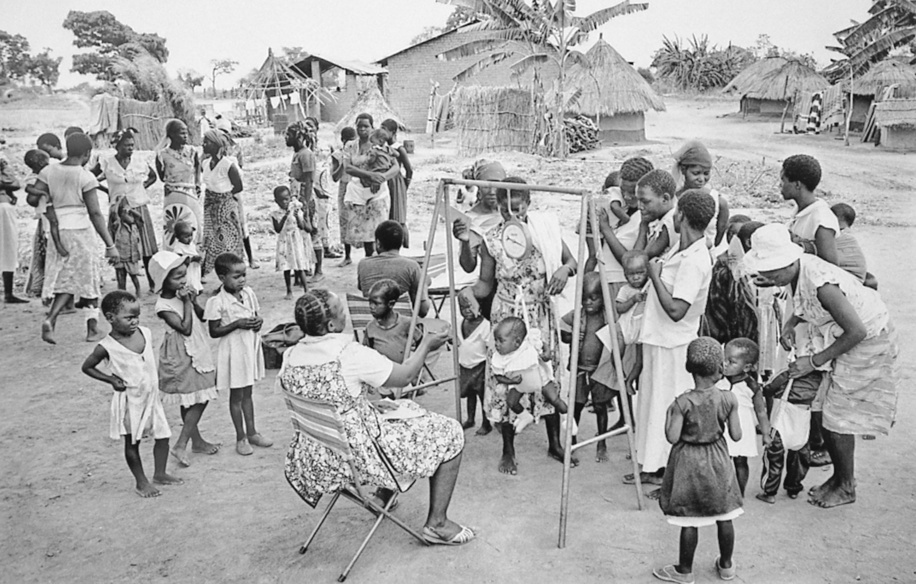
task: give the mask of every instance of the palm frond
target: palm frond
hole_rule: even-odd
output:
[[[506,51],[497,51],[486,56],[466,69],[454,76],[453,79],[457,84],[465,81],[487,68],[495,65],[511,57],[514,53]]]
[[[514,75],[519,76],[528,71],[531,67],[548,62],[553,56],[546,53],[537,53],[535,54],[526,55],[511,65],[511,69]]]
[[[507,41],[496,39],[483,39],[471,41],[437,55],[440,60],[449,61],[459,60],[471,56],[478,55],[485,52],[490,52],[505,45]]]
[[[914,38],[916,38],[916,25],[894,31],[880,38],[849,57],[849,66],[856,70],[867,62],[878,60],[898,46],[907,43]]]
[[[585,17],[579,18],[573,18],[571,24],[583,32],[587,33],[592,32],[612,19],[616,17],[646,10],[649,6],[648,3],[632,3],[628,0],[625,0],[614,6],[599,10]]]

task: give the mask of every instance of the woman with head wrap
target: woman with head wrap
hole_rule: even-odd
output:
[[[183,221],[189,223],[195,231],[195,241],[199,243],[203,235],[203,212],[200,199],[201,191],[201,163],[197,149],[188,143],[189,137],[187,126],[181,120],[173,119],[166,126],[166,139],[169,143],[158,150],[156,157],[156,168],[159,178],[164,184],[164,227],[162,249],[170,250],[174,239],[174,225]]]
[[[678,194],[690,189],[701,190],[712,196],[716,206],[714,217],[705,230],[706,241],[709,248],[715,248],[713,254],[715,258],[724,252],[727,244],[723,243],[728,226],[729,210],[727,200],[709,185],[710,176],[713,160],[707,148],[700,141],[692,140],[686,143],[673,154],[675,164],[672,173],[679,185]]]
[[[217,130],[210,130],[203,136],[203,150],[204,154],[202,179],[206,189],[204,204],[204,240],[201,250],[203,257],[202,272],[204,276],[213,269],[216,258],[222,253],[233,253],[239,256],[243,255],[243,238],[237,196],[243,189],[241,175],[235,160],[224,155],[229,143],[224,133]]]
[[[149,285],[152,290],[153,282],[148,269],[150,259],[158,250],[154,226],[148,208],[151,201],[147,189],[157,180],[155,172],[149,162],[134,156],[136,128],[127,128],[113,133],[110,142],[115,149],[115,153],[100,157],[98,164],[91,170],[98,180],[107,182],[109,192],[110,214],[115,214],[122,199],[126,199],[129,207],[136,212],[138,229],[140,236],[142,262],[147,275]]]

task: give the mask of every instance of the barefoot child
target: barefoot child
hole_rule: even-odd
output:
[[[195,229],[188,221],[177,221],[174,226],[174,232],[175,240],[172,244],[171,249],[174,253],[183,258],[187,267],[187,284],[198,296],[203,290],[201,272],[201,264],[202,258],[195,239]]]
[[[216,363],[216,386],[218,390],[228,390],[230,394],[229,407],[232,420],[236,431],[237,451],[240,455],[249,455],[253,453],[252,445],[266,448],[272,446],[272,442],[257,432],[255,424],[252,391],[253,383],[264,378],[264,363],[259,333],[264,320],[258,316],[260,308],[255,292],[246,285],[246,266],[241,257],[231,253],[223,253],[216,258],[214,268],[221,285],[217,293],[208,300],[204,313],[204,320],[208,321],[210,336],[219,340]]]
[[[303,292],[307,291],[305,271],[311,269],[312,264],[301,232],[311,233],[312,227],[304,213],[302,203],[297,199],[292,199],[289,188],[285,186],[279,186],[274,189],[274,198],[278,208],[271,213],[271,219],[277,236],[276,259],[276,270],[283,272],[286,289],[286,298],[292,298],[291,277],[295,271],[303,288]]]
[[[670,524],[681,527],[679,563],[654,570],[654,577],[667,582],[694,583],[693,563],[698,537],[697,528],[717,524],[719,553],[714,566],[720,579],[731,580],[737,575],[732,557],[735,536],[732,520],[742,514],[742,500],[733,465],[729,457],[725,436],[726,429],[733,440],[740,441],[742,437],[737,400],[733,393],[719,389],[714,385],[721,377],[723,354],[720,344],[712,338],[702,337],[691,342],[687,350],[686,369],[692,375],[695,388],[679,395],[668,408],[665,426],[666,439],[673,445],[669,457],[659,499],[660,506]]]
[[[467,429],[473,428],[475,423],[478,400],[482,406],[484,397],[487,343],[491,331],[490,322],[479,313],[475,315],[468,302],[463,296],[459,296],[459,306],[463,319],[458,331],[458,339],[459,385],[461,397],[467,398],[467,419],[462,428]],[[481,411],[482,423],[475,435],[486,435],[492,431],[492,426],[485,412]]]
[[[364,170],[371,172],[384,173],[391,169],[397,162],[397,154],[388,146],[390,135],[387,130],[380,128],[375,130],[370,134],[369,139],[371,146],[367,154],[366,161],[359,166]],[[380,186],[367,179],[363,178],[360,180],[363,187],[369,188],[371,193],[378,193]]]
[[[730,390],[735,396],[738,404],[738,413],[742,431],[741,441],[734,441],[726,438],[729,453],[734,462],[737,479],[742,497],[744,497],[749,474],[748,458],[759,456],[756,438],[756,426],[760,425],[764,448],[770,444],[770,426],[765,403],[760,386],[757,381],[756,367],[760,350],[755,342],[747,338],[738,338],[728,342],[725,346],[724,353],[725,358],[723,370],[724,379],[719,382],[719,388]]]
[[[567,404],[559,397],[559,386],[555,379],[551,364],[540,357],[539,352],[541,344],[539,330],[535,329],[529,332],[523,320],[519,317],[509,316],[496,325],[493,331],[493,336],[496,350],[491,359],[490,367],[497,382],[509,385],[506,400],[509,407],[517,416],[514,425],[516,433],[520,433],[525,427],[534,421],[534,417],[521,403],[522,395],[541,391],[543,396],[561,414],[566,414],[568,410]]]
[[[179,405],[182,422],[181,433],[170,451],[183,467],[191,466],[186,452],[188,441],[192,443],[192,453],[215,454],[221,445],[210,443],[203,439],[198,428],[199,421],[209,401],[218,397],[215,368],[210,349],[210,342],[203,319],[204,311],[197,302],[197,295],[188,278],[189,260],[173,252],[159,251],[151,257],[150,274],[154,283],[153,292],[159,294],[155,307],[156,314],[167,326],[159,355],[159,385],[164,405]]]
[[[110,437],[117,440],[123,437],[127,463],[136,483],[136,492],[143,498],[159,496],[159,490],[149,482],[144,472],[139,451],[139,441],[150,434],[155,441],[153,482],[159,484],[181,484],[182,480],[166,473],[170,431],[160,399],[158,374],[154,355],[152,333],[148,328],[139,326],[140,304],[135,296],[123,290],[118,290],[105,295],[100,307],[112,331],[101,340],[82,365],[82,372],[94,379],[110,384],[114,390],[111,402]]]
[[[582,305],[583,314],[580,333],[574,414],[576,424],[580,423],[582,412],[590,398],[596,415],[597,431],[599,435],[608,432],[608,406],[615,392],[603,382],[608,376],[606,372],[598,373],[599,367],[605,371],[610,363],[608,354],[597,334],[598,330],[606,326],[606,316],[598,272],[588,272],[584,274]],[[562,317],[561,342],[572,344],[572,331],[575,315],[573,310]],[[597,443],[596,462],[608,462],[606,441],[602,440]]]
[[[114,265],[118,288],[120,290],[126,290],[126,282],[128,274],[135,289],[135,293],[139,298],[140,292],[139,273],[139,266],[142,261],[139,229],[137,225],[138,216],[134,210],[130,208],[127,198],[122,198],[114,212],[109,214],[109,231],[119,254],[119,258]]]

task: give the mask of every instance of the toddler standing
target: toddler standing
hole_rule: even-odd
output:
[[[110,434],[112,439],[124,439],[124,451],[128,466],[135,479],[137,494],[145,498],[159,496],[159,491],[145,476],[139,452],[139,441],[150,434],[155,441],[153,482],[159,484],[181,484],[182,480],[166,473],[170,431],[160,399],[158,374],[154,355],[151,332],[148,328],[139,326],[140,304],[135,296],[123,290],[118,290],[105,295],[100,307],[112,331],[101,340],[82,365],[82,372],[94,379],[110,384],[114,390],[111,401]]]
[[[723,371],[724,378],[720,383],[719,388],[730,390],[737,398],[739,418],[743,435],[740,441],[734,441],[725,436],[729,453],[734,462],[736,474],[742,497],[744,497],[749,474],[748,458],[759,456],[756,437],[756,428],[759,423],[763,439],[764,449],[770,444],[770,426],[765,403],[756,375],[756,367],[760,350],[755,342],[747,338],[738,338],[730,341],[724,346],[725,357]]]
[[[130,208],[127,198],[122,198],[114,212],[109,214],[109,231],[115,246],[119,254],[119,258],[114,265],[119,290],[125,290],[127,277],[129,275],[135,290],[135,295],[140,296],[139,265],[142,260],[139,228],[136,223],[138,218],[137,212]]]
[[[175,223],[173,230],[174,238],[171,247],[171,251],[184,259],[187,267],[187,281],[188,285],[197,295],[203,291],[201,271],[201,264],[202,258],[195,239],[195,229],[188,221],[179,221]]]
[[[159,383],[163,404],[179,404],[182,423],[181,433],[170,451],[182,466],[191,466],[186,451],[188,442],[192,442],[192,453],[216,454],[221,445],[206,442],[199,432],[198,423],[209,401],[218,397],[215,368],[210,349],[210,340],[203,321],[204,311],[197,302],[197,295],[188,277],[189,260],[173,252],[159,251],[151,257],[149,268],[153,284],[153,292],[160,295],[155,306],[156,315],[167,325],[159,356]]]
[[[480,313],[475,314],[465,297],[458,295],[459,308],[463,319],[458,331],[459,388],[461,397],[467,398],[467,419],[462,428],[467,429],[473,428],[475,424],[477,405],[478,401],[483,404],[485,385],[487,342],[491,331],[490,322]],[[486,435],[492,431],[492,426],[485,412],[482,411],[482,423],[475,435]]]
[[[298,278],[303,288],[303,292],[307,292],[307,281],[304,273],[311,269],[313,264],[309,255],[312,245],[306,246],[302,233],[308,234],[312,232],[312,226],[303,210],[303,204],[297,199],[292,198],[289,188],[285,186],[279,186],[274,189],[274,198],[278,208],[271,213],[272,226],[277,234],[276,259],[276,270],[283,272],[286,289],[286,298],[292,298],[291,280],[292,272],[296,272]]]
[[[255,292],[246,285],[246,266],[242,258],[232,253],[223,253],[216,258],[214,268],[221,285],[217,293],[208,300],[204,313],[204,319],[208,321],[210,336],[219,339],[216,363],[216,386],[218,390],[230,390],[229,410],[236,432],[237,452],[242,455],[250,455],[254,452],[251,446],[270,447],[272,442],[257,432],[255,424],[252,391],[254,382],[264,378],[264,363],[259,333],[264,320],[258,316],[260,308]]]
[[[667,439],[673,446],[669,455],[660,493],[659,503],[670,524],[681,527],[679,563],[656,569],[653,573],[659,580],[689,584],[694,583],[693,562],[698,539],[698,527],[717,525],[720,554],[714,565],[721,580],[731,580],[737,575],[732,557],[735,535],[732,520],[742,514],[742,498],[724,436],[726,429],[733,440],[740,441],[742,437],[737,400],[733,393],[718,389],[714,384],[720,379],[723,360],[721,344],[709,337],[701,337],[690,342],[687,351],[686,369],[693,377],[695,387],[677,397],[668,408],[665,429]]]

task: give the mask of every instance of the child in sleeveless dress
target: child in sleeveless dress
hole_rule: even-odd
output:
[[[474,428],[478,400],[482,405],[484,400],[487,341],[491,331],[490,322],[479,313],[475,314],[465,297],[459,296],[459,307],[463,319],[458,331],[459,341],[458,352],[460,393],[462,398],[467,398],[467,419],[463,426],[464,429]],[[482,412],[482,423],[475,435],[486,435],[492,431],[492,426],[485,412]]]
[[[765,449],[771,441],[769,420],[766,409],[766,405],[761,388],[757,380],[756,367],[759,355],[758,344],[744,337],[730,340],[725,346],[725,358],[723,370],[723,379],[719,383],[719,388],[731,391],[737,399],[742,432],[741,441],[733,441],[726,437],[729,453],[734,462],[738,482],[743,498],[749,476],[748,458],[760,456],[757,445],[755,429],[759,423]]]
[[[529,331],[521,318],[511,316],[504,319],[495,326],[493,336],[496,349],[491,359],[490,367],[497,381],[508,386],[506,401],[509,407],[517,416],[514,425],[516,433],[520,432],[528,425],[534,421],[534,417],[521,403],[522,395],[541,391],[543,396],[561,414],[567,414],[568,405],[560,398],[558,385],[550,362],[541,358],[539,353],[541,346],[540,331],[536,329]]]
[[[82,364],[82,372],[94,379],[110,384],[114,390],[111,402],[110,435],[112,439],[124,438],[124,451],[128,466],[135,479],[137,495],[146,498],[159,496],[160,492],[147,478],[144,472],[139,451],[139,441],[150,434],[155,441],[153,483],[164,485],[181,484],[182,480],[166,473],[171,434],[160,399],[158,374],[152,344],[152,333],[148,328],[139,326],[140,304],[135,296],[126,291],[116,290],[106,295],[102,300],[101,309],[112,330],[94,349]]]
[[[159,377],[163,403],[179,405],[183,428],[170,452],[184,467],[191,466],[186,451],[189,440],[192,446],[192,452],[212,455],[219,451],[221,444],[208,442],[201,436],[198,424],[210,400],[217,398],[215,365],[211,356],[210,341],[203,319],[204,311],[197,301],[197,294],[190,281],[189,259],[168,251],[160,251],[152,256],[149,266],[154,292],[160,295],[155,306],[156,314],[167,326],[159,355]]]
[[[723,353],[720,343],[709,337],[699,337],[688,345],[686,368],[692,376],[696,387],[678,396],[668,409],[665,430],[667,439],[673,446],[668,459],[659,498],[660,506],[671,524],[681,527],[679,563],[655,569],[653,575],[662,581],[690,584],[694,582],[693,563],[698,537],[697,527],[717,524],[720,556],[716,559],[715,567],[720,579],[731,580],[737,575],[732,557],[735,536],[732,520],[743,513],[741,495],[724,436],[726,429],[733,440],[741,441],[742,433],[735,394],[717,388],[715,384],[721,377]]]

